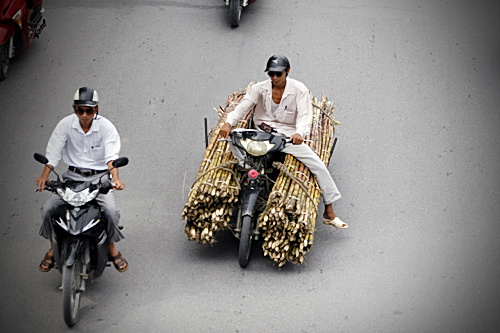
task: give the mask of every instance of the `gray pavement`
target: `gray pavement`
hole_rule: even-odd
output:
[[[63,320],[58,272],[40,273],[37,266],[50,244],[36,234],[40,225],[39,208],[49,195],[32,192],[43,167],[33,160],[33,152],[42,152],[57,121],[71,112],[71,97],[78,86],[89,85],[99,90],[101,114],[114,122],[122,137],[122,155],[130,158],[130,164],[119,172],[127,190],[117,193],[126,239],[116,245],[130,262],[130,269],[123,275],[109,268],[97,282],[90,284],[83,298],[81,318],[72,332],[496,332],[500,329],[499,310],[499,185],[500,66],[500,6],[495,1],[361,0],[257,1],[243,12],[240,28],[230,29],[227,19],[228,9],[220,0],[139,1],[55,0],[45,2],[47,28],[26,55],[13,59],[7,80],[0,83],[1,136],[0,265],[0,326],[2,332],[69,332]],[[351,226],[343,231],[318,223],[314,246],[301,267],[288,264],[279,270],[256,246],[249,266],[242,270],[237,263],[237,241],[228,233],[220,233],[217,245],[208,248],[186,240],[180,214],[204,153],[203,117],[214,127],[218,115],[212,108],[224,103],[227,95],[252,81],[265,80],[264,64],[272,53],[286,53],[292,64],[291,76],[305,83],[316,96],[323,93],[336,103],[336,118],[343,124],[336,130],[339,140],[329,168],[343,196],[335,205],[336,213]]]

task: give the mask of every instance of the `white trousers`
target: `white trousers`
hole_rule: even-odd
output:
[[[332,203],[341,198],[341,195],[327,168],[316,153],[308,146],[304,144],[296,145],[290,143],[285,145],[285,147],[282,152],[292,155],[304,164],[317,177],[318,183],[323,193],[323,197],[325,205]],[[245,155],[241,150],[233,146],[231,142],[229,142],[233,155],[238,160],[240,165],[244,166]]]

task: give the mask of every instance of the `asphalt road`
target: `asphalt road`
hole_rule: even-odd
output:
[[[49,195],[32,192],[43,167],[32,158],[34,152],[44,153],[48,139],[56,123],[70,112],[75,89],[86,84],[99,90],[101,114],[114,122],[122,138],[122,155],[130,158],[130,164],[119,172],[127,190],[117,193],[126,239],[116,245],[129,260],[130,269],[123,275],[110,268],[85,292],[80,319],[71,332],[496,332],[500,329],[499,206],[500,72],[500,7],[496,1],[360,0],[258,1],[244,10],[240,27],[232,30],[227,21],[228,8],[219,0],[45,1],[47,27],[28,53],[12,60],[7,80],[0,83],[1,220],[0,225],[0,326],[2,332],[69,332],[63,320],[58,272],[40,273],[37,266],[50,245],[36,234],[40,225],[39,208]],[[318,222],[314,246],[301,266],[286,265],[280,269],[256,246],[249,267],[240,269],[237,259],[237,241],[228,233],[220,233],[217,245],[208,248],[186,240],[180,214],[204,153],[203,118],[207,117],[212,128],[218,120],[213,108],[224,103],[228,94],[254,81],[265,80],[264,65],[272,53],[285,53],[291,61],[291,76],[305,83],[315,96],[323,93],[336,103],[336,118],[343,124],[337,129],[338,143],[329,168],[343,196],[335,205],[336,212],[351,228],[341,231]]]

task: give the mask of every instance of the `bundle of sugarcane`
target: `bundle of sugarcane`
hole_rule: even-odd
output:
[[[263,247],[264,255],[268,255],[272,259],[281,267],[288,261],[298,264],[304,263],[305,254],[311,249],[313,243],[315,226],[321,194],[316,178],[309,169],[292,156],[287,154],[282,165],[275,164],[281,171],[270,195],[265,210],[259,217],[259,222],[262,229],[264,238]],[[335,126],[339,124],[333,117],[334,105],[323,95],[320,101],[312,95],[313,111],[313,120],[310,133],[304,140],[310,146],[328,167],[335,130]]]
[[[218,111],[220,118],[218,124],[210,133],[210,142],[206,149],[199,171],[190,191],[187,202],[182,213],[182,218],[186,220],[185,233],[190,240],[195,240],[203,244],[215,242],[215,231],[226,228],[233,211],[234,203],[238,201],[239,185],[237,171],[235,167],[237,163],[233,156],[228,143],[224,141],[219,141],[219,130],[225,122],[227,114],[235,108],[253,83],[250,83],[245,89],[241,89],[228,96],[225,107],[219,107]],[[247,128],[247,120],[251,111],[245,117],[236,127]]]

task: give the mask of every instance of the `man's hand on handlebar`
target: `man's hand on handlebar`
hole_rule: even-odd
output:
[[[231,125],[229,123],[225,123],[221,128],[219,131],[219,135],[223,138],[227,138],[227,137],[231,132]]]
[[[112,187],[117,190],[123,190],[125,187],[125,185],[121,180],[117,179],[118,180],[113,180]]]
[[[49,175],[52,170],[53,170],[53,166],[46,164],[42,173],[41,176],[36,179],[36,183],[38,188],[38,191],[42,192],[46,187],[46,184],[49,180]]]
[[[301,135],[296,133],[297,134],[295,134],[290,137],[290,141],[295,145],[303,144],[304,140]]]
[[[46,176],[42,175],[42,176],[37,178],[36,180],[37,188],[38,186],[38,191],[42,192],[45,189],[46,185],[46,184],[49,180],[48,176]]]

